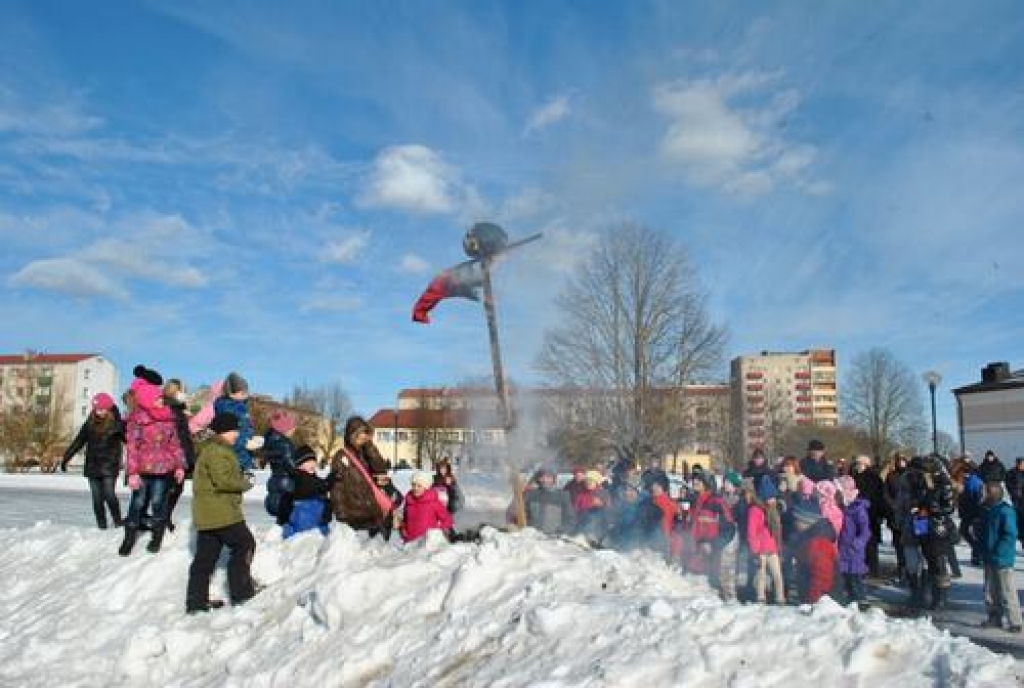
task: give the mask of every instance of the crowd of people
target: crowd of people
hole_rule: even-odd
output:
[[[897,454],[883,466],[868,456],[858,456],[849,464],[831,462],[821,441],[811,441],[805,458],[785,457],[772,464],[761,450],[754,451],[745,469],[716,476],[697,467],[672,491],[668,474],[655,466],[644,470],[631,461],[619,461],[606,472],[577,467],[568,483],[558,488],[555,471],[542,467],[532,476],[524,499],[527,524],[551,535],[582,535],[595,545],[625,550],[643,548],[658,551],[688,572],[705,575],[724,600],[784,603],[814,603],[827,594],[843,601],[867,605],[865,579],[880,576],[879,551],[884,525],[888,525],[897,557],[896,582],[908,589],[908,605],[915,610],[947,608],[952,579],[961,575],[954,549],[961,537],[972,546],[972,565],[984,567],[987,626],[1021,631],[1021,615],[1013,573],[1018,537],[1024,544],[1024,458],[1009,472],[991,451],[977,466],[967,456],[950,463],[936,455],[907,458]]]
[[[89,481],[97,527],[104,530],[112,524],[125,530],[118,554],[130,557],[142,532],[151,532],[146,549],[154,555],[160,551],[165,533],[174,529],[173,516],[186,479],[192,480],[192,522],[196,532],[195,554],[189,570],[185,609],[194,614],[225,605],[209,596],[210,579],[224,547],[230,552],[227,570],[231,604],[242,605],[259,591],[249,572],[256,542],[245,520],[242,495],[251,488],[257,462],[270,468],[264,505],[288,538],[308,530],[328,534],[331,520],[388,540],[397,529],[404,541],[415,541],[435,529],[455,538],[453,516],[463,503],[463,494],[449,462],[439,461],[434,475],[418,471],[411,477],[411,489],[404,495],[391,483],[390,467],[373,443],[373,428],[358,415],[346,421],[342,448],[329,458],[329,473],[321,475],[321,459],[310,445],[295,445],[296,417],[282,410],[270,415],[265,433],[258,434],[250,413],[249,390],[246,379],[234,371],[212,386],[210,399],[194,413],[189,413],[185,388],[179,379],[166,380],[156,371],[140,364],[133,371],[134,379],[123,397],[124,415],[110,394],[99,393],[91,401],[91,412],[63,456],[61,467],[65,472],[75,455],[84,450],[83,474]],[[123,467],[131,493],[126,517],[122,515],[115,488]]]
[[[786,457],[772,464],[762,451],[755,451],[744,470],[715,475],[697,467],[675,485],[664,470],[621,459],[605,471],[577,467],[568,483],[560,488],[556,471],[542,467],[530,479],[523,500],[526,524],[550,535],[583,536],[595,546],[625,550],[652,549],[691,573],[704,575],[725,601],[814,603],[825,595],[865,605],[865,578],[880,576],[879,554],[883,525],[888,525],[897,557],[897,581],[906,587],[911,608],[940,610],[948,605],[951,580],[961,575],[953,547],[962,538],[971,548],[971,565],[984,567],[987,626],[1021,632],[1021,615],[1013,573],[1018,537],[1024,543],[1024,458],[1009,471],[991,451],[976,465],[966,456],[949,463],[939,456],[893,457],[883,467],[866,455],[838,466],[827,458],[822,442],[812,441],[804,458]],[[397,530],[403,541],[413,541],[436,529],[455,539],[453,516],[464,499],[450,463],[439,461],[435,474],[414,472],[407,495],[391,484],[390,467],[373,443],[373,428],[358,415],[346,421],[342,448],[329,458],[329,472],[320,470],[321,459],[309,445],[295,446],[296,418],[284,411],[274,411],[261,435],[251,419],[247,381],[234,371],[213,386],[207,403],[190,414],[185,385],[140,364],[123,399],[125,415],[108,393],[94,396],[90,415],[66,451],[62,469],[83,449],[97,527],[124,527],[119,555],[130,556],[142,531],[149,530],[148,552],[159,553],[187,477],[192,479],[192,523],[197,533],[195,556],[189,571],[186,608],[191,614],[224,605],[209,597],[209,580],[223,548],[229,550],[228,579],[231,604],[242,604],[258,591],[249,571],[256,544],[242,511],[242,494],[251,488],[256,461],[270,468],[264,505],[288,538],[308,530],[328,534],[332,519],[386,540]],[[114,489],[123,466],[131,495],[124,518]]]

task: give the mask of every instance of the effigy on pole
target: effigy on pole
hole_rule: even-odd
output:
[[[497,310],[491,272],[496,260],[515,249],[538,240],[543,236],[539,233],[510,243],[507,234],[499,225],[488,222],[480,222],[472,226],[463,239],[463,248],[470,260],[444,270],[433,279],[414,307],[412,320],[422,323],[430,323],[429,313],[443,298],[460,297],[479,300],[478,288],[483,290],[483,308],[487,324],[495,387],[498,403],[498,415],[504,431],[507,452],[509,448],[508,443],[515,421],[510,402],[504,371],[497,318]],[[513,496],[514,521],[519,528],[525,525],[524,487],[521,474],[513,462],[508,459]]]

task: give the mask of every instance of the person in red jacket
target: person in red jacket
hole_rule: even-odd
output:
[[[792,542],[797,564],[798,589],[801,603],[814,604],[831,591],[834,584],[838,553],[835,543],[835,531],[829,520],[821,514],[820,508],[813,504],[800,506],[794,509],[792,520],[796,533]]]
[[[693,480],[694,490],[697,494],[697,499],[690,513],[692,528],[692,538],[696,546],[688,569],[695,572],[707,573],[709,585],[717,590],[721,591],[722,551],[735,535],[735,526],[731,510],[717,493],[717,488],[714,476],[707,474],[701,474]]]
[[[447,532],[453,528],[453,518],[432,486],[433,480],[429,473],[417,472],[412,478],[410,491],[406,496],[404,504],[404,514],[400,530],[404,541],[409,542],[425,536],[428,530],[437,529]]]
[[[659,479],[652,482],[650,488],[650,501],[657,508],[660,515],[659,530],[663,538],[658,538],[659,544],[664,542],[664,547],[656,547],[661,551],[665,552],[670,561],[676,561],[681,554],[682,544],[681,537],[675,531],[675,524],[676,518],[679,513],[679,504],[669,496],[666,482]]]

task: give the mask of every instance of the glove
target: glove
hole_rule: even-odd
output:
[[[185,470],[178,468],[180,469],[175,470],[174,474],[174,478],[176,482],[180,484],[183,482],[185,475]]]
[[[128,485],[131,490],[134,491],[141,489],[142,485],[142,481],[140,475],[130,475],[128,478]]]
[[[68,469],[68,460],[65,460],[61,462],[60,467],[61,472],[66,473]]]
[[[245,446],[247,450],[252,451],[261,449],[264,445],[264,438],[261,436],[254,436],[247,441]]]

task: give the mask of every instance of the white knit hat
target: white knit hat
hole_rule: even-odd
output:
[[[427,488],[431,487],[433,483],[433,479],[430,474],[422,471],[417,471],[412,475],[410,483],[412,485],[419,484]]]

